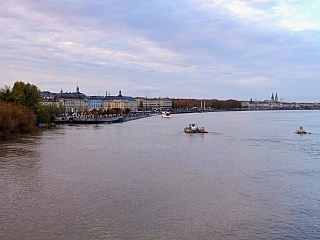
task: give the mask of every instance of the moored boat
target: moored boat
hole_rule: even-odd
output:
[[[162,112],[161,116],[162,114],[162,118],[170,118],[171,116],[170,112]]]
[[[51,128],[56,126],[55,123],[40,123],[37,125],[41,128]]]
[[[189,124],[189,126],[187,126],[184,128],[184,132],[189,133],[208,133],[204,128],[204,127],[199,128],[197,125],[198,124],[196,124],[192,123],[194,124]]]

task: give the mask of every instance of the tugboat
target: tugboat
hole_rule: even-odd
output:
[[[294,132],[297,134],[306,134],[306,131],[302,128],[304,127],[300,127],[299,129]]]
[[[189,126],[187,126],[184,128],[184,132],[187,133],[208,133],[204,128],[204,127],[199,128],[197,125],[198,124],[196,124],[192,123],[194,124],[189,124]]]

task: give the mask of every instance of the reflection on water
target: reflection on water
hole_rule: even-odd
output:
[[[41,142],[41,136],[37,135],[29,135],[21,138],[11,139],[1,142],[0,143],[0,198],[1,204],[0,208],[1,212],[0,217],[0,223],[1,227],[0,234],[0,239],[17,239],[15,236],[16,232],[19,232],[23,222],[30,222],[27,212],[36,208],[36,203],[40,197],[41,193],[41,152],[36,148]]]
[[[26,179],[32,179],[32,175],[38,171],[39,169],[41,158],[41,152],[35,147],[41,142],[41,138],[36,135],[26,137],[22,138],[11,139],[4,142],[0,142],[0,172],[3,180],[10,180],[10,182],[15,183],[21,182],[22,184],[25,183]]]
[[[234,112],[202,114],[173,115],[171,119],[163,119],[158,116],[120,124],[92,125],[65,125],[52,130],[0,143],[0,239],[315,239],[319,236],[320,194],[318,187],[320,183],[319,140],[320,129],[316,123],[319,113],[315,111],[276,111],[272,112]],[[183,129],[190,121],[206,128],[208,134],[184,134]],[[293,132],[304,121],[304,127],[313,134],[298,137]]]

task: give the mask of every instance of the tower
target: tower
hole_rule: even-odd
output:
[[[275,102],[278,102],[278,97],[276,92],[275,98]]]
[[[273,92],[271,98],[271,103],[275,102],[274,101],[274,97]]]

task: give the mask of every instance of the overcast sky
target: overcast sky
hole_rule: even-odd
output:
[[[0,87],[6,85],[12,87],[14,82],[19,81],[29,82],[38,86],[40,90],[73,92],[79,84],[80,91],[88,95],[105,95],[106,90],[112,95],[117,95],[120,89],[123,95],[130,96],[212,99],[263,100],[270,99],[272,92],[287,101],[298,102],[320,102],[320,2],[315,0],[162,0],[10,0],[0,0],[0,68]]]

